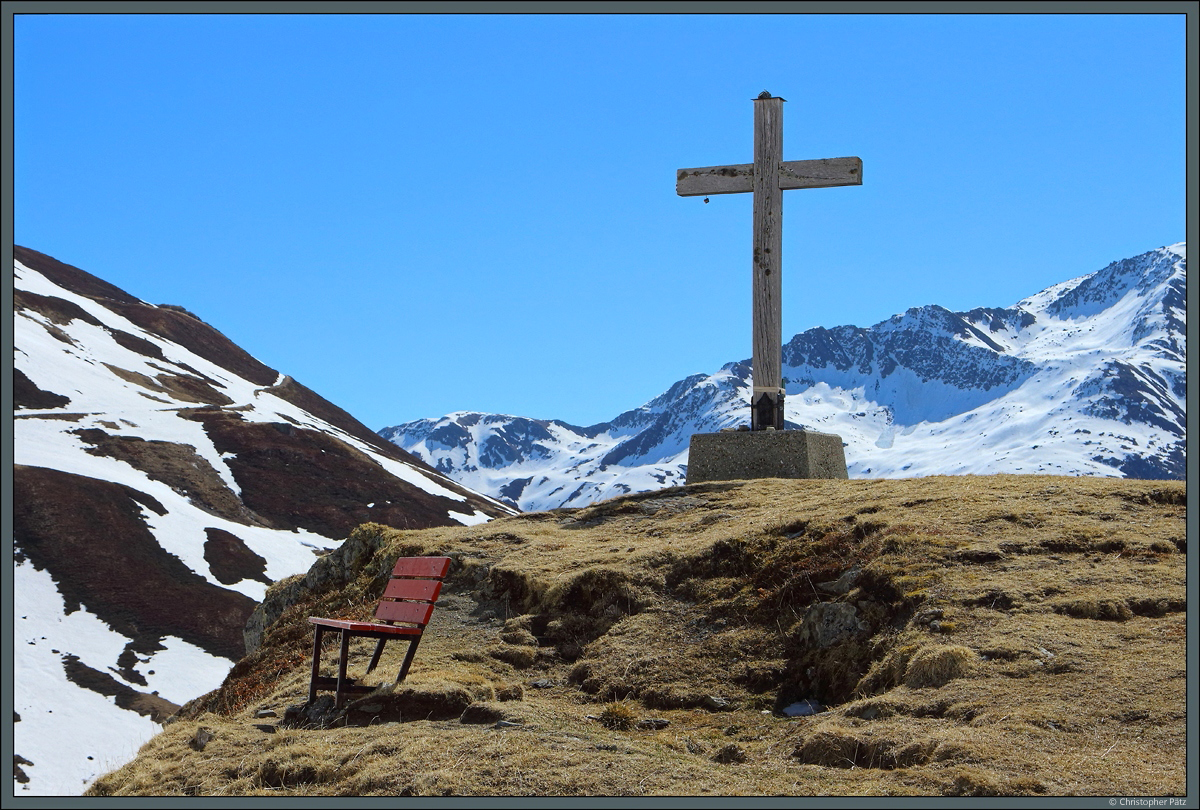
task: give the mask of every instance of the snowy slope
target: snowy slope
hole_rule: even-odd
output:
[[[357,524],[369,520],[404,527],[478,523],[513,510],[463,488],[380,439],[354,419],[293,380],[262,365],[194,316],[177,307],[155,307],[42,253],[16,248],[14,361],[15,727],[16,795],[78,795],[92,778],[132,757],[177,706],[218,686],[242,650],[242,631],[250,612],[273,580],[308,571],[316,554],[333,547]]]
[[[1099,271],[1055,285],[1012,306],[956,313],[937,306],[918,307],[871,327],[816,328],[796,336],[784,346],[783,373],[787,390],[786,417],[792,425],[841,435],[852,478],[1005,472],[1173,478],[1184,477],[1186,382],[1185,245],[1181,243],[1113,263]],[[386,428],[379,433],[461,483],[531,510],[582,505],[620,494],[684,483],[690,435],[747,423],[751,367],[744,361],[679,381],[658,398],[609,422],[587,427],[494,414],[457,413]]]

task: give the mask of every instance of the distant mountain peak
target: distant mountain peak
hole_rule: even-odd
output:
[[[1052,286],[1013,305],[956,312],[935,304],[912,308],[872,326],[817,327],[791,337],[783,347],[787,423],[842,435],[852,478],[1000,472],[1180,478],[1184,476],[1186,307],[1186,246],[1183,242],[1146,252]],[[457,480],[528,510],[583,505],[618,494],[650,490],[684,482],[690,434],[735,426],[747,420],[751,364],[744,360],[727,363],[714,374],[694,374],[669,386],[664,393],[603,423],[579,429],[561,421],[537,422],[543,432],[531,433],[524,417],[474,414],[470,432],[457,433],[453,446],[438,441],[464,423],[458,414],[388,427],[379,433]]]

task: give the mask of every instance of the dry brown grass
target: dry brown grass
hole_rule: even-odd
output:
[[[762,481],[692,486],[617,499],[582,509],[527,514],[474,527],[401,532],[365,525],[354,534],[369,554],[351,583],[303,593],[265,633],[263,647],[236,666],[222,689],[191,704],[129,764],[95,782],[92,795],[954,795],[1183,795],[1185,791],[1185,501],[1183,483],[1056,477],[966,476],[884,481]],[[405,645],[389,650],[375,676],[382,688],[340,712],[312,712],[304,723],[254,716],[303,703],[307,691],[308,615],[368,615],[396,555],[437,552],[456,559],[410,676],[399,690],[388,687]],[[807,717],[785,717],[780,710],[799,699],[820,700],[830,711]],[[352,644],[351,672],[363,672],[372,645]],[[201,751],[192,745],[201,726],[214,735]]]

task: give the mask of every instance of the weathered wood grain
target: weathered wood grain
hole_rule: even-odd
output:
[[[857,157],[841,157],[835,158],[781,162],[779,177],[779,189],[784,190],[811,188],[823,188],[856,185],[862,185],[862,160]]]
[[[772,415],[777,397],[781,402],[781,304],[782,190],[779,185],[782,147],[782,99],[776,97],[754,100],[753,230],[753,343],[753,384],[756,394],[765,388],[772,401]],[[752,430],[768,425],[783,428],[767,415],[763,426],[758,424],[760,411],[752,408]]]
[[[781,162],[779,170],[779,189],[784,190],[862,185],[862,160],[856,156],[824,159],[818,159]],[[681,169],[677,171],[677,195],[682,196],[695,196],[753,192],[754,164],[733,164],[735,165]]]
[[[682,196],[692,196],[750,192],[753,190],[753,164],[737,164],[737,165],[682,169],[677,171],[677,195]]]

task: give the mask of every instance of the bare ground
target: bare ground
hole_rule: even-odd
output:
[[[474,527],[397,531],[368,523],[318,566],[314,589],[281,582],[267,596],[281,616],[219,690],[189,704],[132,762],[95,782],[90,795],[1043,795],[1185,795],[1186,540],[1184,483],[1032,476],[964,477],[868,481],[771,481],[699,485],[616,499],[582,509],[525,514]],[[337,713],[324,697],[302,714],[308,686],[310,615],[368,616],[397,555],[447,553],[456,561],[407,681],[390,687],[405,645],[392,646],[370,681],[382,688]],[[804,699],[828,708],[812,716],[788,717],[780,710]],[[352,645],[352,672],[363,672],[371,642]]]

